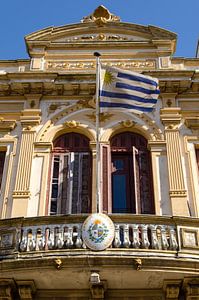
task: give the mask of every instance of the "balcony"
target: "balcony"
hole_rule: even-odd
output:
[[[65,255],[69,254],[77,256],[88,255],[94,255],[106,256],[110,253],[117,255],[132,255],[146,257],[150,255],[150,257],[182,257],[199,258],[199,239],[198,220],[192,218],[170,217],[164,217],[148,215],[110,215],[115,227],[115,235],[112,245],[104,251],[94,252],[86,247],[82,239],[81,232],[82,224],[88,215],[70,215],[68,216],[51,216],[28,218],[5,219],[0,221],[0,255],[1,259],[23,258],[30,259],[37,256],[48,257],[54,254]]]

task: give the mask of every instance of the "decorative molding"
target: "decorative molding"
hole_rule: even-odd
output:
[[[179,295],[181,286],[181,280],[165,280],[163,285],[163,289],[165,293],[165,298],[166,300],[169,299],[178,300]]]
[[[195,300],[199,299],[199,278],[197,277],[195,278],[185,278],[183,282],[183,287],[182,287],[184,291],[186,296],[186,300]]]
[[[21,300],[32,300],[33,298],[33,294],[35,294],[36,290],[35,282],[32,280],[16,280],[16,283],[18,288],[18,292]]]
[[[129,40],[130,41],[134,39],[130,39],[124,36],[122,36],[115,34],[115,35],[99,33],[100,34],[89,35],[81,36],[77,36],[66,40],[66,42],[80,42],[101,41],[125,41]]]
[[[108,22],[118,22],[120,21],[120,17],[114,15],[110,13],[108,9],[102,5],[100,5],[100,6],[96,8],[94,12],[90,15],[83,18],[82,22],[84,23],[88,23],[92,22],[99,26],[103,26],[104,25]]]
[[[32,128],[33,127],[40,124],[41,118],[41,110],[39,109],[26,109],[22,111],[22,114],[20,118],[21,124],[24,130],[30,131]]]
[[[125,120],[121,122],[121,125],[126,128],[130,128],[135,126],[136,124],[137,123],[131,120]]]
[[[80,70],[86,69],[84,70],[95,70],[96,66],[96,64],[94,60],[78,60],[74,61],[70,60],[63,61],[56,61],[50,60],[46,62],[46,69],[49,70],[65,70],[69,71]],[[110,61],[112,60],[108,61],[103,61],[103,65],[113,67],[117,67],[127,69],[147,69],[147,70],[156,68],[156,61],[154,60],[118,60]]]
[[[61,108],[64,107],[64,108],[69,106],[70,105],[72,104],[70,103],[63,102],[61,103],[53,103],[49,105],[48,110],[48,116],[52,113],[56,111],[56,110]]]
[[[75,121],[76,120],[71,120],[73,121],[66,121],[64,124],[65,127],[72,128],[77,128],[78,127],[80,123]]]
[[[113,116],[115,115],[110,113],[105,112],[101,112],[103,113],[100,113],[99,117],[99,121],[102,122],[104,122],[111,119],[112,115]],[[96,119],[96,114],[94,111],[92,114],[88,114],[86,115],[90,120],[95,121]]]
[[[15,292],[16,292],[16,284],[14,280],[15,279],[7,278],[1,278],[0,281],[0,299],[2,299],[11,300],[15,298],[13,297]]]
[[[0,132],[7,133],[11,131],[15,128],[16,125],[16,121],[14,120],[5,120],[2,116],[0,119]]]

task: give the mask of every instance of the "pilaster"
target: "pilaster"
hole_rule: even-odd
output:
[[[15,184],[15,188],[13,194],[12,218],[13,217],[26,216],[27,212],[28,201],[30,196],[30,192],[29,188],[30,182],[31,169],[33,153],[33,145],[35,137],[35,126],[40,123],[40,110],[33,110],[24,110],[20,118],[22,129],[22,133],[20,143],[20,149],[19,154],[17,171]]]
[[[169,181],[170,191],[169,191],[172,210],[173,215],[185,216],[189,216],[187,201],[187,192],[185,188],[185,184],[184,179],[182,163],[182,155],[181,150],[180,139],[179,126],[181,122],[181,115],[180,113],[181,109],[176,107],[166,108],[161,110],[161,120],[165,127],[165,134],[167,154]]]
[[[161,182],[160,173],[160,164],[159,162],[160,158],[163,154],[163,152],[165,156],[166,148],[166,142],[164,141],[149,141],[148,146],[151,152],[152,168],[153,179],[154,193],[155,213],[157,215],[162,215],[162,207],[161,209],[162,196],[160,182]]]

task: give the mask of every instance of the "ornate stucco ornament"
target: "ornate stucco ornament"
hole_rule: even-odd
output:
[[[75,121],[76,120],[71,120],[73,121],[68,121],[64,123],[65,127],[73,128],[77,128],[78,127],[80,123]]]
[[[99,116],[100,122],[105,122],[106,120],[110,120],[111,118],[114,114],[109,113],[105,112],[101,112]],[[95,121],[96,119],[96,114],[95,112],[91,114],[87,114],[86,116],[91,120]]]
[[[96,8],[94,12],[90,15],[86,17],[84,17],[82,21],[83,23],[94,22],[99,26],[102,26],[108,22],[118,22],[120,21],[120,17],[114,15],[109,12],[109,10],[102,5],[100,5],[100,6]]]
[[[134,127],[136,124],[137,123],[131,120],[124,120],[126,121],[122,121],[121,124],[123,127],[128,128]]]

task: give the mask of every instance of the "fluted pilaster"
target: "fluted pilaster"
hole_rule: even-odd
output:
[[[169,191],[171,203],[172,211],[172,215],[177,215],[188,216],[189,212],[187,202],[187,193],[185,185],[182,162],[182,155],[180,142],[180,138],[179,127],[181,120],[180,108],[172,107],[168,108],[162,109],[161,114],[161,119],[165,127],[165,133],[167,156],[168,165],[169,183]]]
[[[20,119],[21,121],[22,130],[21,139],[19,145],[20,149],[19,150],[19,154],[17,171],[16,175],[15,188],[13,194],[13,198],[12,217],[26,216],[27,210],[28,201],[30,194],[29,188],[32,162],[33,152],[33,145],[35,137],[35,126],[39,124],[40,120],[40,110],[24,110]]]

